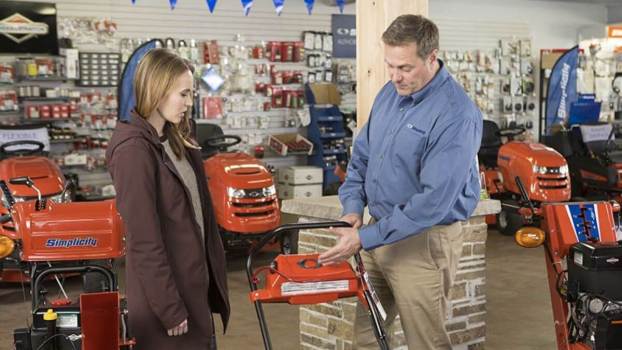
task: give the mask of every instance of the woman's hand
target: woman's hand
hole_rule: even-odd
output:
[[[168,336],[177,336],[182,335],[188,332],[188,324],[187,319],[175,327],[172,328],[167,330]]]

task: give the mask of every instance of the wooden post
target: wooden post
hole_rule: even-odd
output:
[[[379,90],[389,79],[384,62],[383,47],[381,39],[382,34],[391,22],[401,14],[415,14],[428,15],[428,0],[360,0],[356,2],[357,58],[357,125],[360,130],[367,120],[375,97]]]

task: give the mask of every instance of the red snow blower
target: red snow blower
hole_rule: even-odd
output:
[[[262,335],[265,350],[271,350],[272,346],[262,305],[264,303],[287,303],[293,305],[318,304],[356,296],[362,304],[367,307],[380,350],[389,350],[387,339],[381,323],[382,310],[377,297],[372,287],[368,282],[368,278],[365,272],[361,257],[358,253],[354,256],[357,267],[355,271],[347,261],[332,265],[323,265],[318,262],[318,254],[304,254],[278,255],[269,266],[264,266],[253,270],[252,261],[261,248],[275,237],[285,234],[294,230],[307,229],[350,227],[349,223],[338,221],[282,225],[266,235],[250,251],[246,267],[248,281],[251,290],[249,294],[250,300],[254,303]],[[260,275],[263,275],[263,288],[259,289]]]

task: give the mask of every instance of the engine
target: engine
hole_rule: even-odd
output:
[[[581,242],[572,246],[567,257],[567,273],[566,296],[570,310],[568,324],[570,343],[582,342],[590,346],[595,350],[622,349],[622,245],[618,243],[601,243]]]

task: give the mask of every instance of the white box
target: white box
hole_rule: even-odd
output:
[[[292,199],[307,198],[322,197],[322,184],[298,185],[295,186],[287,184],[279,184],[277,188],[277,194],[280,199]]]
[[[294,166],[290,167],[279,169],[278,176],[278,182],[284,184],[296,185],[315,184],[321,184],[323,181],[323,172],[322,168],[311,166]]]

